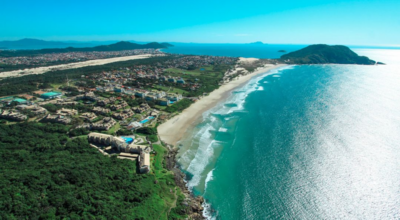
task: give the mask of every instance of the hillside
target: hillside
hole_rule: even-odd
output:
[[[47,49],[35,50],[28,50],[4,51],[0,51],[0,57],[26,56],[33,55],[52,53],[56,53],[77,52],[82,52],[105,51],[120,51],[124,50],[145,49],[156,49],[167,48],[167,45],[154,42],[146,44],[140,44],[132,43],[125,41],[121,41],[116,43],[108,45],[97,46],[93,47],[77,48],[72,47],[62,48]]]
[[[316,45],[311,45],[297,51],[292,52],[281,56],[281,60],[287,63],[292,64],[326,64],[330,63],[337,64],[353,64],[374,65],[376,62],[364,56],[360,56],[347,47],[339,45],[331,46],[323,44]]]
[[[79,47],[90,46],[90,44],[86,43],[70,43],[55,41],[48,41],[36,39],[26,38],[22,39],[13,41],[0,41],[0,48],[7,49],[30,49],[53,48],[64,48],[72,46]]]

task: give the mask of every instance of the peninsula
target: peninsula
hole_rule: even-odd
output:
[[[297,51],[292,52],[281,56],[280,61],[289,64],[350,64],[371,65],[375,65],[376,63],[375,61],[371,60],[367,57],[358,55],[349,48],[345,46],[339,45],[331,46],[323,44],[318,44],[314,45],[311,45]]]

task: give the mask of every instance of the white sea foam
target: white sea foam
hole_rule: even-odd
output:
[[[193,175],[190,181],[186,182],[189,189],[198,186],[202,183],[204,183],[204,194],[206,191],[208,182],[213,181],[213,169],[205,175],[205,170],[210,163],[215,160],[214,155],[214,148],[219,147],[219,142],[214,140],[213,135],[211,131],[227,132],[227,128],[223,128],[224,121],[220,121],[218,115],[225,116],[224,120],[230,120],[232,117],[228,116],[234,112],[239,112],[244,111],[244,106],[247,96],[251,93],[258,90],[262,90],[265,88],[260,85],[262,80],[265,76],[279,73],[281,69],[273,70],[252,79],[245,85],[234,92],[232,94],[226,101],[203,113],[203,120],[201,124],[202,127],[192,136],[191,149],[184,153],[179,160],[183,162],[184,161],[186,166],[181,167]],[[203,205],[204,209],[203,214],[207,219],[216,219],[215,215],[212,211],[211,207],[206,201]],[[226,106],[226,103],[236,104],[231,106]]]
[[[207,175],[205,181],[205,191],[207,188],[207,186],[210,181],[213,180],[213,173],[214,169],[212,169]]]
[[[203,209],[203,215],[206,219],[211,220],[216,220],[217,214],[215,215],[213,215],[213,211],[210,204],[206,202],[205,201],[202,205]]]
[[[221,128],[223,127],[219,128],[219,130],[217,131],[222,132],[227,132],[229,130],[226,128]]]

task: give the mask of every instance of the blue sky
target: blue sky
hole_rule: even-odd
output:
[[[123,1],[119,0],[107,1],[45,0],[30,1],[22,0],[0,2],[0,40],[13,40],[27,37],[51,40],[127,40],[210,43],[244,43],[258,41],[262,41],[266,43],[283,43],[304,44],[319,43],[357,45],[400,45],[400,0],[335,0],[293,0],[279,1],[260,0],[234,1],[230,0],[176,1]]]

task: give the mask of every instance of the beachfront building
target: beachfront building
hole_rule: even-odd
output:
[[[147,96],[148,92],[149,91],[136,91],[135,94],[135,96],[141,98],[145,98]]]
[[[167,106],[171,103],[170,102],[168,99],[164,98],[162,99],[160,99],[158,100],[160,105],[163,106]]]
[[[139,165],[139,169],[141,173],[146,173],[150,171],[150,154],[151,150],[149,146],[143,145],[139,145],[131,143],[132,138],[117,137],[110,135],[98,133],[90,133],[88,136],[88,142],[98,144],[105,146],[110,146],[116,150],[120,153],[118,157],[120,159],[129,159],[134,160],[138,159]]]
[[[55,92],[46,92],[48,93],[44,93],[40,95],[40,99],[41,98],[45,100],[50,99],[60,98],[62,95],[61,93]]]
[[[170,93],[166,96],[166,99],[170,100],[168,101],[172,101],[174,102],[178,101],[182,99],[182,95],[180,94],[176,94]]]
[[[132,129],[136,129],[142,127],[142,123],[135,121],[133,123],[132,121],[129,125],[128,123],[127,129],[131,130]]]

